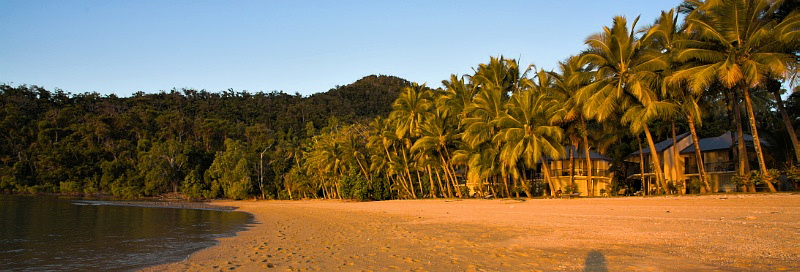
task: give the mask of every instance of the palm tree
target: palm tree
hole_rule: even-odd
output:
[[[497,121],[506,116],[505,104],[510,94],[518,92],[530,84],[527,74],[531,69],[530,65],[523,73],[519,69],[516,60],[491,57],[489,64],[480,64],[472,79],[477,86],[478,92],[474,97],[471,104],[466,108],[467,118],[462,119],[465,130],[462,139],[470,148],[473,152],[470,157],[470,164],[468,176],[473,180],[478,179],[482,180],[492,175],[497,169],[497,152],[500,148],[499,143],[491,141],[499,129]],[[506,173],[501,176],[506,195],[510,195]]]
[[[307,154],[306,159],[309,174],[326,182],[332,182],[335,189],[334,197],[342,197],[339,185],[339,180],[343,174],[347,172],[346,167],[347,166],[344,160],[345,152],[341,144],[329,133],[314,137],[314,142],[311,151]],[[329,190],[330,184],[322,184],[322,190]],[[330,196],[331,192],[326,194]]]
[[[396,177],[399,182],[400,187],[411,197],[416,198],[416,194],[412,188],[412,177],[408,168],[403,159],[398,155],[397,146],[400,145],[404,148],[399,142],[391,121],[378,116],[370,124],[375,131],[369,138],[367,146],[373,150],[371,158],[372,161],[371,170],[378,171],[385,167],[387,178]],[[402,191],[398,189],[398,192]]]
[[[465,80],[465,76],[459,77],[455,75],[451,75],[450,80],[443,80],[442,83],[445,88],[445,93],[436,100],[437,104],[437,108],[441,110],[445,115],[455,117],[459,119],[465,119],[467,113],[465,110],[472,102],[472,100],[478,91],[475,84],[471,84]],[[460,121],[457,125],[459,130],[461,129],[461,124]]]
[[[366,142],[365,128],[357,124],[349,126],[346,130],[345,129],[343,146],[345,153],[345,157],[349,160],[353,160],[358,164],[359,168],[366,179],[371,184],[373,179],[367,170],[367,165],[364,148],[365,148]]]
[[[393,110],[389,117],[395,127],[395,133],[399,141],[403,143],[400,147],[401,161],[407,175],[412,194],[416,198],[413,179],[411,173],[414,164],[408,154],[413,143],[420,135],[420,125],[430,114],[429,110],[434,106],[430,92],[425,86],[425,84],[420,85],[416,83],[412,83],[412,85],[404,88],[398,97],[392,105]],[[417,173],[417,181],[421,184],[422,180],[419,180],[419,173]]]
[[[580,61],[596,66],[596,78],[594,82],[581,89],[579,99],[584,102],[584,112],[587,116],[602,122],[614,115],[623,112],[631,117],[633,113],[646,113],[648,118],[657,118],[663,115],[663,111],[670,107],[664,102],[660,101],[653,90],[652,85],[657,76],[654,71],[665,69],[666,63],[646,47],[649,37],[646,32],[643,37],[636,38],[634,30],[628,31],[627,21],[624,17],[616,16],[612,28],[605,27],[603,32],[590,36],[585,42],[591,48],[583,54]],[[633,131],[644,131],[649,147],[657,181],[665,190],[667,186],[655,145],[647,125],[653,119],[635,118],[627,118]],[[635,28],[638,16],[631,27]]]
[[[675,74],[678,79],[688,79],[692,88],[696,90],[707,88],[715,78],[731,92],[738,93],[743,97],[753,137],[753,141],[761,172],[766,173],[767,169],[765,164],[751,99],[750,89],[762,84],[769,75],[783,76],[788,72],[787,63],[794,61],[790,55],[784,53],[782,41],[796,41],[800,33],[796,25],[800,19],[800,14],[794,12],[779,22],[774,18],[776,9],[780,7],[774,1],[762,0],[720,0],[716,1],[690,1],[694,9],[686,18],[689,31],[699,37],[678,55],[678,61],[699,60],[707,64],[684,70]],[[771,192],[776,190],[771,182],[766,182]]]
[[[681,82],[671,82],[670,78],[673,71],[679,68],[680,63],[675,60],[681,43],[685,43],[688,38],[685,31],[685,25],[678,25],[678,17],[675,13],[675,9],[667,12],[662,11],[660,16],[656,20],[654,25],[650,27],[648,31],[654,46],[657,50],[661,52],[661,56],[669,65],[667,69],[661,73],[666,78],[662,82],[662,94],[670,99],[679,106],[680,110],[685,116],[690,129],[692,140],[695,150],[696,164],[698,169],[700,180],[702,181],[707,192],[711,192],[711,188],[708,182],[702,156],[699,145],[699,137],[695,125],[702,125],[702,110],[699,101],[702,92],[695,92],[679,84]],[[673,145],[675,145],[676,138],[674,129],[675,123],[674,119],[671,120],[673,131]],[[673,161],[677,161],[677,150],[673,150]],[[682,68],[692,67],[695,63],[687,63]]]
[[[395,123],[397,138],[404,139],[418,137],[420,132],[420,125],[429,113],[429,111],[434,105],[429,92],[424,84],[420,85],[416,83],[412,83],[412,85],[404,88],[392,105],[392,111],[389,118]]]
[[[547,163],[543,158],[547,157],[554,158],[563,156],[564,149],[560,143],[564,134],[560,127],[548,124],[560,106],[558,102],[550,97],[544,92],[537,92],[532,89],[527,89],[513,94],[507,106],[509,114],[502,116],[498,122],[501,129],[495,136],[495,141],[503,142],[500,158],[503,168],[510,170],[515,179],[519,180],[518,163],[521,159],[525,167],[532,168],[541,160],[543,168],[547,172]],[[523,184],[523,188],[528,197],[533,197],[526,180]],[[551,188],[555,188],[552,179],[547,178]],[[539,76],[547,76],[546,72],[540,72]]]
[[[445,174],[445,179],[454,187],[457,185],[455,175],[455,171],[451,164],[451,153],[448,146],[453,147],[460,137],[454,125],[445,113],[437,109],[430,118],[426,119],[421,126],[421,136],[414,144],[411,149],[412,153],[437,155],[442,169]],[[450,189],[450,185],[447,185],[448,195],[451,195]],[[461,197],[460,192],[457,191],[456,194]]]
[[[580,57],[576,56],[571,56],[566,60],[559,63],[559,69],[560,73],[549,73],[553,79],[553,85],[550,89],[553,97],[559,101],[562,106],[556,115],[553,121],[565,125],[568,132],[575,132],[582,140],[584,153],[586,161],[586,167],[587,183],[592,183],[593,177],[587,124],[586,123],[586,116],[583,112],[583,103],[580,99],[579,93],[580,89],[591,83],[594,76],[594,74],[585,64],[580,62]]]

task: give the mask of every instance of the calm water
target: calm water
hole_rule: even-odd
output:
[[[71,271],[111,271],[130,270],[163,263],[182,260],[192,253],[215,244],[215,238],[230,236],[245,228],[252,220],[250,215],[242,212],[105,205],[101,202],[83,201],[73,201],[51,197],[29,197],[0,195],[0,270]]]

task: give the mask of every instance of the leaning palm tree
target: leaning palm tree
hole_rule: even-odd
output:
[[[416,198],[416,195],[411,186],[412,177],[404,163],[401,163],[402,159],[398,154],[397,149],[399,144],[404,149],[404,145],[400,144],[391,121],[378,116],[369,124],[374,131],[370,136],[366,146],[372,150],[371,162],[372,160],[371,171],[379,171],[385,169],[386,178],[391,180],[395,177],[398,192],[405,192],[405,195]]]
[[[399,147],[402,161],[406,173],[408,177],[411,190],[416,198],[414,184],[411,172],[414,164],[408,154],[413,142],[420,134],[420,125],[430,113],[429,111],[434,105],[431,97],[431,93],[425,86],[425,84],[420,85],[413,82],[411,86],[404,88],[392,105],[392,111],[389,117],[394,124],[396,137],[404,144]],[[417,173],[417,182],[421,182]]]
[[[774,17],[780,5],[771,0],[717,0],[713,1],[688,1],[694,9],[686,18],[688,30],[699,38],[677,56],[679,61],[697,60],[707,64],[688,69],[676,73],[676,78],[689,80],[691,88],[697,90],[706,88],[716,79],[731,92],[737,93],[743,97],[753,138],[753,142],[761,173],[767,172],[752,105],[750,89],[762,85],[769,75],[784,76],[787,72],[788,63],[795,61],[791,55],[785,53],[783,42],[796,41],[800,38],[800,29],[796,26],[800,20],[800,13],[794,11],[780,22]],[[770,191],[776,191],[771,182],[766,182]]]
[[[679,106],[681,112],[685,116],[690,129],[692,140],[695,150],[696,163],[700,178],[707,192],[711,192],[711,188],[708,182],[702,156],[699,145],[699,137],[695,125],[702,125],[702,114],[703,110],[700,105],[699,100],[703,93],[687,88],[678,82],[671,81],[671,74],[676,70],[683,68],[685,69],[697,64],[696,62],[691,62],[683,64],[676,61],[676,56],[680,51],[680,47],[681,43],[686,43],[687,37],[685,25],[678,25],[678,17],[674,10],[662,11],[660,16],[656,20],[653,26],[649,27],[648,33],[652,38],[652,46],[662,53],[660,57],[668,64],[667,68],[660,74],[666,79],[662,80],[661,88],[663,97],[664,96]],[[674,126],[675,122],[673,118],[672,122],[673,132],[673,142],[676,141]],[[677,161],[677,149],[673,154],[674,161]]]
[[[584,102],[584,113],[589,117],[602,122],[618,114],[623,113],[632,108],[638,112],[646,111],[652,113],[647,116],[654,118],[660,116],[656,112],[666,108],[659,100],[653,88],[653,84],[657,76],[654,71],[663,70],[667,63],[658,57],[656,53],[646,47],[649,37],[646,32],[643,37],[636,37],[636,32],[628,28],[627,21],[624,17],[616,16],[612,28],[604,27],[604,31],[587,38],[586,43],[591,48],[583,54],[580,61],[597,67],[595,81],[580,90],[580,100]],[[665,190],[667,186],[655,145],[647,123],[653,120],[640,119],[630,125],[632,130],[641,129],[646,135],[657,181]],[[631,28],[635,28],[638,17],[634,21]]]
[[[455,146],[460,137],[457,133],[455,125],[447,119],[450,119],[444,112],[436,110],[430,118],[426,119],[421,126],[421,136],[414,144],[411,149],[412,153],[421,154],[431,154],[439,159],[439,164],[428,164],[441,166],[444,173],[445,179],[450,183],[447,187],[449,196],[451,194],[450,190],[450,186],[457,186],[455,171],[451,164],[452,158],[451,151],[451,147]],[[460,192],[456,191],[456,194],[461,197]]]
[[[500,155],[500,160],[504,169],[508,169],[516,180],[520,178],[517,165],[521,160],[525,168],[531,168],[541,161],[544,171],[548,173],[547,164],[544,157],[555,158],[563,156],[564,148],[560,143],[564,135],[563,130],[557,126],[550,125],[549,121],[560,107],[559,103],[543,92],[536,92],[532,88],[513,94],[507,106],[509,114],[502,117],[498,122],[501,129],[495,136],[495,141],[503,143]],[[533,196],[527,181],[523,181],[523,189],[529,198]],[[547,178],[550,188],[555,188],[552,179]],[[541,76],[547,73],[540,73]]]
[[[499,129],[497,121],[506,116],[505,104],[512,93],[518,92],[530,84],[527,74],[531,69],[531,65],[525,71],[520,71],[517,60],[491,57],[489,64],[480,64],[472,77],[473,83],[477,85],[478,91],[472,100],[471,104],[465,108],[467,118],[461,119],[465,128],[462,139],[470,148],[473,152],[470,160],[468,176],[474,181],[480,179],[479,184],[498,170],[498,164],[497,151],[500,147],[498,143],[491,141]],[[503,171],[502,179],[506,195],[509,195],[507,175]]]

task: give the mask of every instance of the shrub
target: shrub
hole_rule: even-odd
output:
[[[564,193],[568,194],[579,193],[577,183],[574,183],[574,182],[564,187]]]
[[[63,194],[77,194],[81,193],[82,189],[80,183],[75,181],[63,181],[65,182],[60,182],[59,187],[59,192]]]
[[[689,193],[695,194],[699,194],[703,185],[699,178],[691,178],[688,185]]]

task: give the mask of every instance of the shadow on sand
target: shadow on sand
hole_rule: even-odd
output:
[[[585,261],[584,272],[607,272],[608,270],[605,259],[604,254],[597,250],[593,250],[588,253]]]

